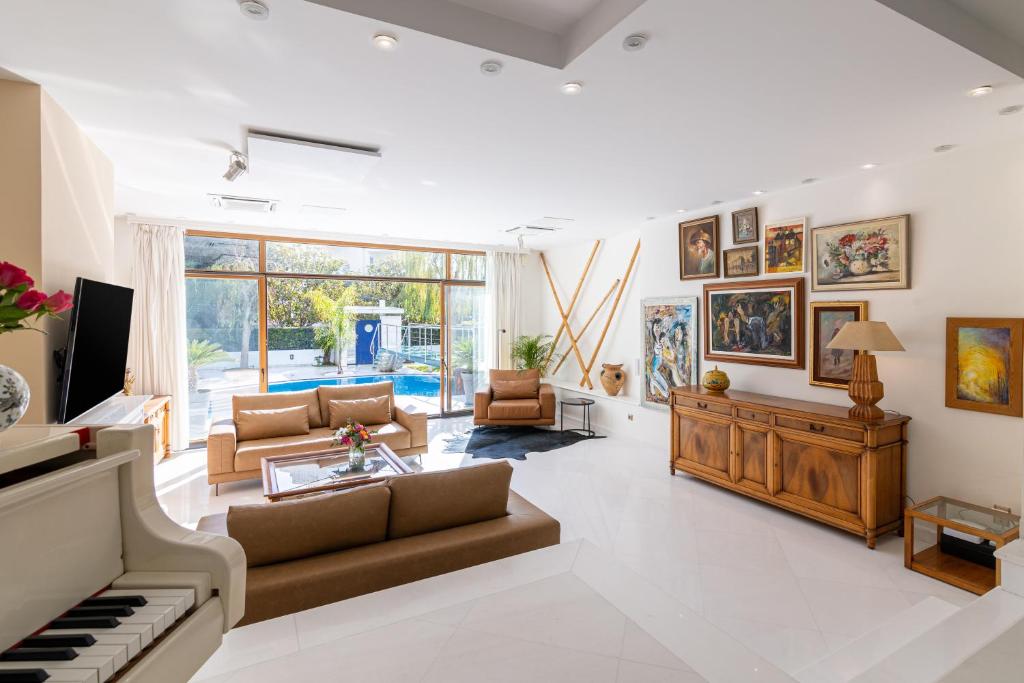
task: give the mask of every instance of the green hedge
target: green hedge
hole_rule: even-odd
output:
[[[314,349],[318,348],[314,341],[314,329],[308,328],[268,328],[268,350],[291,350]],[[211,328],[189,327],[187,333],[190,340],[205,340],[219,344],[224,351],[238,353],[241,349],[241,330],[228,328]],[[258,351],[258,329],[254,327],[251,332],[249,346],[250,351],[254,352]]]
[[[314,349],[319,348],[314,341],[314,329],[307,327],[301,328],[268,328],[268,350],[291,350]]]

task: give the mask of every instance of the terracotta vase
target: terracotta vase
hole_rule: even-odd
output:
[[[714,369],[706,372],[703,377],[702,383],[705,388],[710,391],[724,391],[728,389],[730,385],[730,381],[726,373],[720,370],[715,365]]]
[[[622,370],[623,364],[603,363],[600,375],[600,380],[603,387],[609,396],[617,396],[626,381],[626,373]]]

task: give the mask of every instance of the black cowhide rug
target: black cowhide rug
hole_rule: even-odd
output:
[[[473,458],[509,458],[519,460],[526,460],[526,452],[545,452],[568,446],[590,438],[605,438],[600,436],[588,437],[572,431],[561,431],[547,430],[529,426],[512,427],[478,426],[462,434],[458,434],[448,439],[443,452],[450,453],[464,453],[471,454]]]

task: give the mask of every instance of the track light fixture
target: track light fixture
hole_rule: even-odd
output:
[[[235,181],[238,177],[248,171],[248,158],[243,154],[234,150],[231,154],[228,169],[222,177],[229,182]]]

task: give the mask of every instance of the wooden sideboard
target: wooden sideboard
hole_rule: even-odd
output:
[[[156,464],[163,459],[170,456],[170,420],[171,400],[170,396],[157,395],[150,398],[143,405],[143,423],[154,425],[154,458]]]
[[[783,398],[739,391],[711,392],[701,387],[680,387],[672,390],[670,472],[682,471],[712,483],[865,537],[868,547],[874,549],[877,536],[896,530],[901,536],[906,482],[907,417],[889,412],[881,420],[865,421],[850,418],[846,407]]]

